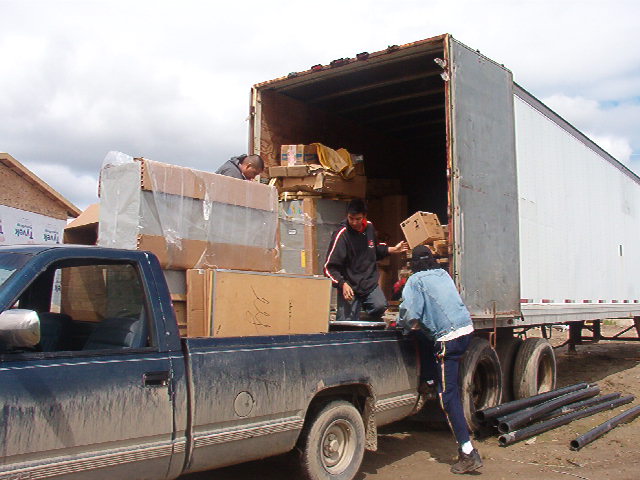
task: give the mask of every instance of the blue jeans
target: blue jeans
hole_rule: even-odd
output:
[[[337,298],[337,306],[336,321],[359,321],[360,310],[364,310],[367,315],[374,321],[380,320],[387,307],[386,298],[378,285],[372,292],[367,295],[354,295],[354,299],[350,302],[344,299],[341,291],[338,291]]]
[[[470,440],[469,429],[464,414],[460,392],[459,377],[460,360],[466,351],[472,338],[472,333],[446,342],[439,342],[428,339],[423,331],[416,331],[420,354],[421,370],[420,381],[435,380],[441,405],[458,444],[461,445]]]

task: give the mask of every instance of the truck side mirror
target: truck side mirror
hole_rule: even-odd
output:
[[[20,309],[9,309],[0,313],[0,342],[4,344],[4,347],[8,349],[21,348],[31,348],[36,346],[40,341],[40,324],[38,315],[34,310]]]

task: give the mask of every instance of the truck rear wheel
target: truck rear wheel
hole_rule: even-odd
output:
[[[556,382],[556,361],[554,352],[552,347],[546,339],[540,338],[527,338],[523,343],[517,354],[514,369],[514,390],[515,398],[519,399],[546,392],[554,389]]]
[[[502,385],[501,371],[498,356],[486,339],[474,336],[461,363],[460,381],[461,387],[461,398],[465,417],[470,428],[475,432],[480,430],[482,426],[474,417],[476,410],[484,409],[498,405],[501,399]]]
[[[514,378],[513,374],[516,356],[523,342],[522,338],[516,337],[508,337],[497,340],[496,351],[499,359],[502,375],[502,394],[501,403],[513,400],[514,398]]]
[[[351,480],[357,474],[364,454],[365,444],[365,432],[363,420],[357,409],[350,403],[346,401],[333,401],[322,408],[306,426],[302,432],[300,446],[302,454],[301,461],[302,472],[308,480]]]

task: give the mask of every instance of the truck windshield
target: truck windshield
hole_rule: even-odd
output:
[[[23,266],[31,257],[30,255],[21,254],[15,253],[4,253],[0,255],[0,289],[4,284],[11,276],[15,272]]]

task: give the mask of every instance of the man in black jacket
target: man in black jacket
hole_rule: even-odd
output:
[[[244,154],[237,157],[233,157],[222,165],[215,173],[239,179],[252,180],[264,170],[264,163],[262,159],[259,155],[246,155]]]
[[[379,275],[376,262],[389,255],[408,251],[407,242],[401,242],[392,247],[378,243],[373,225],[366,218],[367,211],[365,202],[360,199],[354,199],[347,206],[347,218],[333,234],[328,251],[324,271],[325,275],[331,279],[334,287],[338,289],[336,321],[358,321],[361,308],[373,319],[380,320],[387,307],[386,299],[378,284]]]

